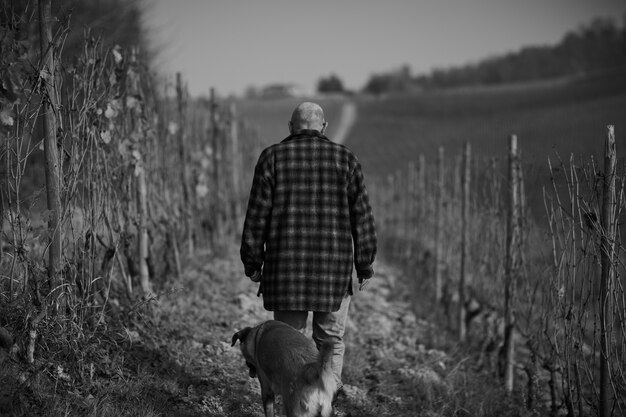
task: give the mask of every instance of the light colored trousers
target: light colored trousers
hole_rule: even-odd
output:
[[[343,358],[345,351],[345,346],[343,339],[350,301],[350,295],[346,295],[344,298],[338,311],[334,312],[313,312],[312,336],[319,350],[321,342],[325,340],[331,340],[334,344],[334,349],[332,361],[333,372],[339,388],[342,385],[341,378],[343,363]],[[307,325],[308,311],[274,311],[274,319],[288,324],[300,331],[304,333]]]

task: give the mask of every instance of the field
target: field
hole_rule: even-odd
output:
[[[348,142],[360,156],[366,169],[376,175],[390,174],[390,167],[404,166],[415,155],[424,154],[427,159],[434,158],[438,146],[442,146],[453,153],[460,150],[464,142],[469,141],[475,154],[487,157],[500,156],[506,153],[507,139],[510,134],[517,134],[526,161],[537,165],[544,164],[549,156],[558,153],[566,157],[571,153],[578,155],[598,155],[602,152],[604,127],[609,124],[619,125],[626,121],[626,84],[615,83],[615,90],[601,96],[586,84],[573,82],[540,88],[532,87],[497,91],[461,91],[444,94],[436,93],[413,97],[401,97],[360,103],[360,120]],[[601,88],[614,80],[593,81]]]
[[[526,181],[530,204],[534,211],[542,211],[541,186],[549,185],[548,158],[555,162],[560,158],[567,161],[572,154],[577,161],[593,157],[598,161],[602,161],[606,126],[610,124],[615,125],[619,154],[622,161],[626,144],[622,133],[626,124],[626,77],[623,70],[585,78],[481,89],[471,89],[379,98],[355,97],[358,111],[357,120],[345,144],[355,151],[363,166],[366,177],[380,180],[404,170],[410,161],[416,162],[421,154],[433,167],[438,147],[443,146],[448,157],[460,154],[463,144],[469,140],[474,158],[506,158],[509,134],[517,134],[526,171]],[[286,136],[286,121],[298,99],[287,99],[274,101],[240,102],[241,115],[259,130],[264,143],[272,143]],[[326,109],[326,117],[330,124],[328,134],[331,139],[339,108],[337,100],[319,99],[320,104]]]

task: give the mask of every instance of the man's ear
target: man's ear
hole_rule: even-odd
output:
[[[328,126],[328,122],[323,122],[322,124],[322,128],[320,132],[323,134]]]
[[[292,134],[294,133],[293,127],[293,123],[290,121],[288,121],[288,125],[289,133]]]

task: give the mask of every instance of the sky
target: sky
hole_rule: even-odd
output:
[[[192,95],[207,94],[212,86],[219,95],[242,94],[249,86],[260,87],[275,83],[294,84],[308,91],[314,90],[320,78],[334,74],[342,80],[345,88],[360,90],[373,74],[385,73],[407,64],[413,75],[429,73],[432,69],[463,65],[493,56],[514,52],[525,46],[553,45],[558,43],[566,33],[588,23],[595,17],[611,17],[621,26],[626,15],[626,0],[300,0],[147,0],[145,22],[154,35],[153,40],[160,53],[156,62],[159,73],[172,78],[180,71]]]

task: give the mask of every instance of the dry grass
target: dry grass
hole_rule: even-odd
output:
[[[3,415],[86,416],[262,416],[258,381],[250,379],[238,349],[229,346],[233,331],[271,317],[255,296],[256,286],[243,277],[235,247],[230,247],[229,252],[217,257],[208,253],[199,253],[189,262],[180,281],[172,282],[162,289],[157,301],[143,304],[133,309],[111,306],[105,325],[72,333],[66,329],[64,337],[48,322],[37,346],[39,360],[32,366],[12,361],[0,377],[0,384],[12,388],[3,395],[0,407]],[[415,316],[407,273],[379,262],[377,276],[365,292],[357,293],[353,300],[347,335],[347,348],[344,375],[348,395],[340,400],[339,407],[353,416],[496,416],[519,415],[519,401],[504,398],[489,375],[473,370],[470,353],[456,345],[444,330]]]

